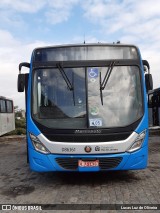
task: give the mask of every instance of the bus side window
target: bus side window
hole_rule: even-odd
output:
[[[0,112],[5,113],[6,113],[6,105],[5,100],[0,100]]]
[[[153,99],[152,101],[153,97],[153,94],[149,94],[148,97],[148,107],[151,108],[153,107]]]
[[[8,100],[6,101],[7,113],[12,113],[13,111],[13,106],[12,101]]]

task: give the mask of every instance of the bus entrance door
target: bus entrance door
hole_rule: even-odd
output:
[[[148,99],[149,115],[149,126],[152,127],[156,127],[154,126],[158,127],[159,126],[160,128],[160,89],[156,89],[151,91],[150,91],[148,95]]]

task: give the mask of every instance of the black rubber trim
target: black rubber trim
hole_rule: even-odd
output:
[[[40,124],[35,120],[33,120],[36,125],[41,132],[47,139],[51,141],[66,142],[72,142],[70,143],[77,142],[100,142],[115,141],[124,140],[128,138],[138,126],[141,120],[140,118],[139,120],[134,123],[130,125],[125,127],[121,127],[105,129],[81,129],[82,133],[76,133],[77,130],[75,129],[58,129],[48,128]],[[83,130],[84,132],[89,131],[92,133],[83,133]],[[96,132],[97,130],[100,132],[98,133]]]
[[[64,142],[76,143],[76,142],[80,143],[84,143],[101,142],[118,141],[127,139],[130,136],[132,132],[124,132],[122,133],[103,134],[84,134],[80,135],[72,134],[53,134],[55,135],[48,134],[44,134],[47,139],[51,141]]]

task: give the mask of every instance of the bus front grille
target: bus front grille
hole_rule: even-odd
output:
[[[99,160],[99,166],[100,170],[107,170],[115,168],[120,164],[123,158],[121,157],[111,157],[113,158],[109,157],[111,158],[97,158],[95,159]],[[60,167],[61,167],[66,170],[78,171],[78,160],[80,159],[76,158],[57,158],[55,159],[57,163]],[[92,159],[87,159],[88,161],[90,160],[94,160]],[[82,159],[83,161],[83,158]]]
[[[113,158],[99,158],[99,166],[101,170],[104,170],[116,168],[121,162],[122,161],[122,157],[115,157]]]
[[[77,170],[78,168],[78,159],[74,158],[57,158],[55,159],[59,166],[66,170]]]

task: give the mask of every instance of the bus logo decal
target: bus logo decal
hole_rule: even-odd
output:
[[[91,152],[92,148],[90,146],[86,146],[84,149],[86,153],[87,151],[87,153]]]
[[[95,151],[100,151],[100,147],[98,146],[96,146],[95,149]]]

